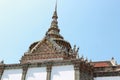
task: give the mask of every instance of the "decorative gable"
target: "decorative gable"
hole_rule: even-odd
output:
[[[44,41],[38,43],[31,51],[31,53],[39,54],[44,53],[51,53],[55,52],[53,45],[50,41],[46,40],[42,40]]]

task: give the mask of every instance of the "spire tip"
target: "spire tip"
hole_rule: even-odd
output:
[[[54,11],[52,19],[56,20],[56,22],[58,17],[57,14],[57,0],[56,0],[55,9],[55,11]]]
[[[56,12],[57,10],[57,0],[56,0],[55,9]]]

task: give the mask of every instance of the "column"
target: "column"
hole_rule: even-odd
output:
[[[23,64],[25,65],[22,65],[23,72],[22,73],[22,79],[20,80],[25,80],[27,72],[29,65],[27,64]]]
[[[0,65],[0,80],[1,80],[4,70],[4,65]]]
[[[47,76],[46,80],[51,80],[51,73],[52,67],[53,66],[49,65],[47,67]]]
[[[75,76],[75,80],[80,80],[80,67],[79,63],[75,63],[77,64],[74,64]]]

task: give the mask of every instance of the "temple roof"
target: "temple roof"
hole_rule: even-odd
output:
[[[111,60],[106,61],[102,61],[92,62],[93,66],[97,68],[98,67],[109,67],[114,66],[118,66],[116,62],[112,56]]]
[[[112,66],[111,62],[109,61],[101,61],[97,62],[93,62],[95,68],[96,67],[107,67]]]
[[[58,23],[57,18],[58,20],[57,11],[57,4],[56,2],[55,9],[55,10],[52,17],[52,21],[50,27],[47,31],[43,39],[39,41],[35,42],[34,43],[30,45],[28,52],[25,53],[23,57],[22,55],[21,62],[22,63],[33,62],[45,60],[50,60],[59,59],[63,60],[66,59],[76,58],[76,56],[78,51],[75,47],[74,49],[74,51],[71,47],[70,43],[68,41],[64,40],[63,36],[60,33],[60,29],[58,27]]]

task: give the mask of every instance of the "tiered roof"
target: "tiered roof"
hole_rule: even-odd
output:
[[[23,55],[20,62],[23,63],[30,63],[43,61],[52,60],[61,60],[72,59],[76,59],[78,51],[78,48],[77,50],[75,45],[73,49],[72,50],[70,43],[65,40],[64,39],[60,34],[60,29],[58,27],[58,23],[57,18],[58,20],[57,11],[57,4],[56,4],[54,13],[53,14],[52,19],[53,19],[51,23],[50,27],[46,33],[45,37],[40,41],[36,42],[34,42],[31,46],[30,44],[29,50],[28,52],[24,54],[24,57]]]

